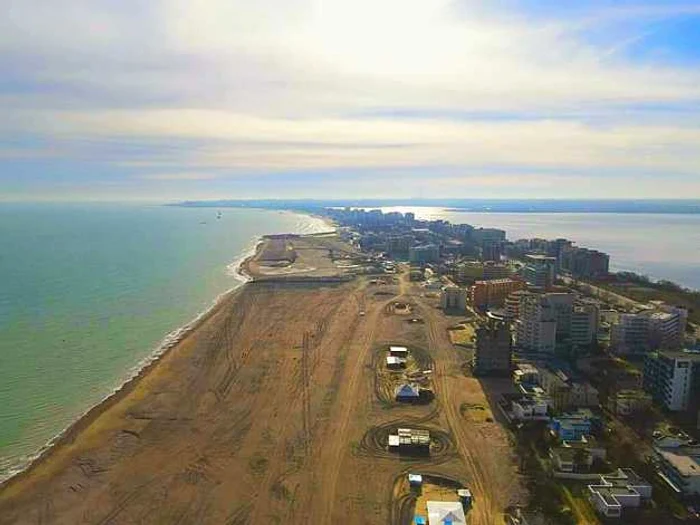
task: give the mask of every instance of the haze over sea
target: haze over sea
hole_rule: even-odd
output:
[[[611,255],[611,271],[631,271],[658,279],[670,280],[689,288],[700,289],[700,214],[682,213],[547,213],[465,212],[436,207],[383,207],[384,211],[414,212],[417,218],[427,220],[443,219],[455,223],[467,223],[477,227],[493,227],[505,230],[509,240],[537,237],[550,239],[562,237],[572,240],[579,246],[598,249]]]
[[[224,209],[219,220],[215,209],[194,209],[139,205],[52,205],[4,204],[0,206],[0,400],[0,480],[9,474],[76,418],[105,397],[141,366],[168,333],[186,324],[211,305],[220,294],[242,283],[234,274],[235,262],[254,247],[256,237],[264,234],[284,232],[310,233],[329,230],[320,219],[285,212],[247,209]]]

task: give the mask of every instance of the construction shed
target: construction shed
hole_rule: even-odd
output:
[[[397,448],[398,450],[421,449],[428,450],[430,446],[430,434],[428,430],[398,428],[395,434],[389,435],[389,448]]]
[[[386,364],[387,368],[392,369],[400,369],[406,367],[406,359],[389,355],[386,359]]]
[[[396,357],[407,358],[408,356],[408,350],[406,347],[400,346],[390,346],[389,349],[389,354]]]
[[[418,474],[410,474],[409,472],[408,477],[409,485],[412,487],[418,487],[422,486],[423,480],[423,479],[422,475]]]

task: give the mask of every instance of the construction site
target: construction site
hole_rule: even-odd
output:
[[[432,383],[433,363],[429,353],[422,348],[414,347],[409,350],[405,347],[394,347],[380,344],[373,352],[372,367],[375,371],[374,384],[375,394],[378,400],[388,408],[404,403],[427,404],[433,401],[434,395]],[[406,351],[392,352],[391,348],[399,348]]]
[[[490,418],[467,417],[471,406],[481,406],[490,413],[489,401],[477,379],[463,375],[464,351],[451,342],[448,329],[455,324],[402,268],[391,278],[372,274],[365,256],[332,234],[309,236],[274,236],[265,239],[242,269],[252,280],[227,298],[186,337],[124,389],[76,424],[46,456],[0,489],[0,524],[33,523],[186,523],[395,524],[428,523],[464,512],[466,523],[482,525],[504,524],[504,511],[509,505],[527,503],[514,455],[504,429]]]

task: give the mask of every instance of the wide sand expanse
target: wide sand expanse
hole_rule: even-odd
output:
[[[450,344],[446,329],[450,321],[430,301],[419,296],[404,279],[393,285],[373,285],[364,277],[347,283],[329,284],[270,282],[250,283],[224,301],[202,325],[168,353],[130,389],[88,417],[38,464],[0,489],[0,524],[29,523],[105,524],[148,523],[399,523],[403,515],[394,489],[407,472],[428,472],[453,478],[473,489],[476,501],[467,521],[487,525],[501,522],[503,508],[520,492],[505,434],[497,423],[470,421],[459,408],[467,403],[487,403],[479,382],[462,374],[463,356]],[[391,341],[421,350],[433,362],[436,399],[429,404],[405,406],[380,399],[375,388],[377,355]],[[401,459],[382,448],[381,433],[398,425],[427,427],[441,438],[440,448],[429,457]],[[412,322],[391,310],[390,303],[399,299],[413,303],[413,314],[425,322]]]

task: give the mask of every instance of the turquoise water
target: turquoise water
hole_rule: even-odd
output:
[[[233,263],[251,249],[261,234],[285,232],[310,233],[329,229],[321,220],[283,212],[226,208],[217,220],[217,210],[135,205],[0,205],[0,478],[9,474],[84,411],[118,387],[148,357],[168,333],[184,325],[212,304],[217,296],[241,283],[235,276]]]
[[[535,237],[550,238],[564,237],[574,241],[581,246],[598,249],[611,255],[611,269],[615,271],[632,271],[658,279],[670,280],[691,288],[700,289],[700,214],[582,213],[509,213],[461,212],[429,207],[401,208],[381,208],[386,211],[413,211],[417,218],[427,220],[444,219],[454,223],[467,223],[479,227],[493,227],[505,230],[510,240]]]

